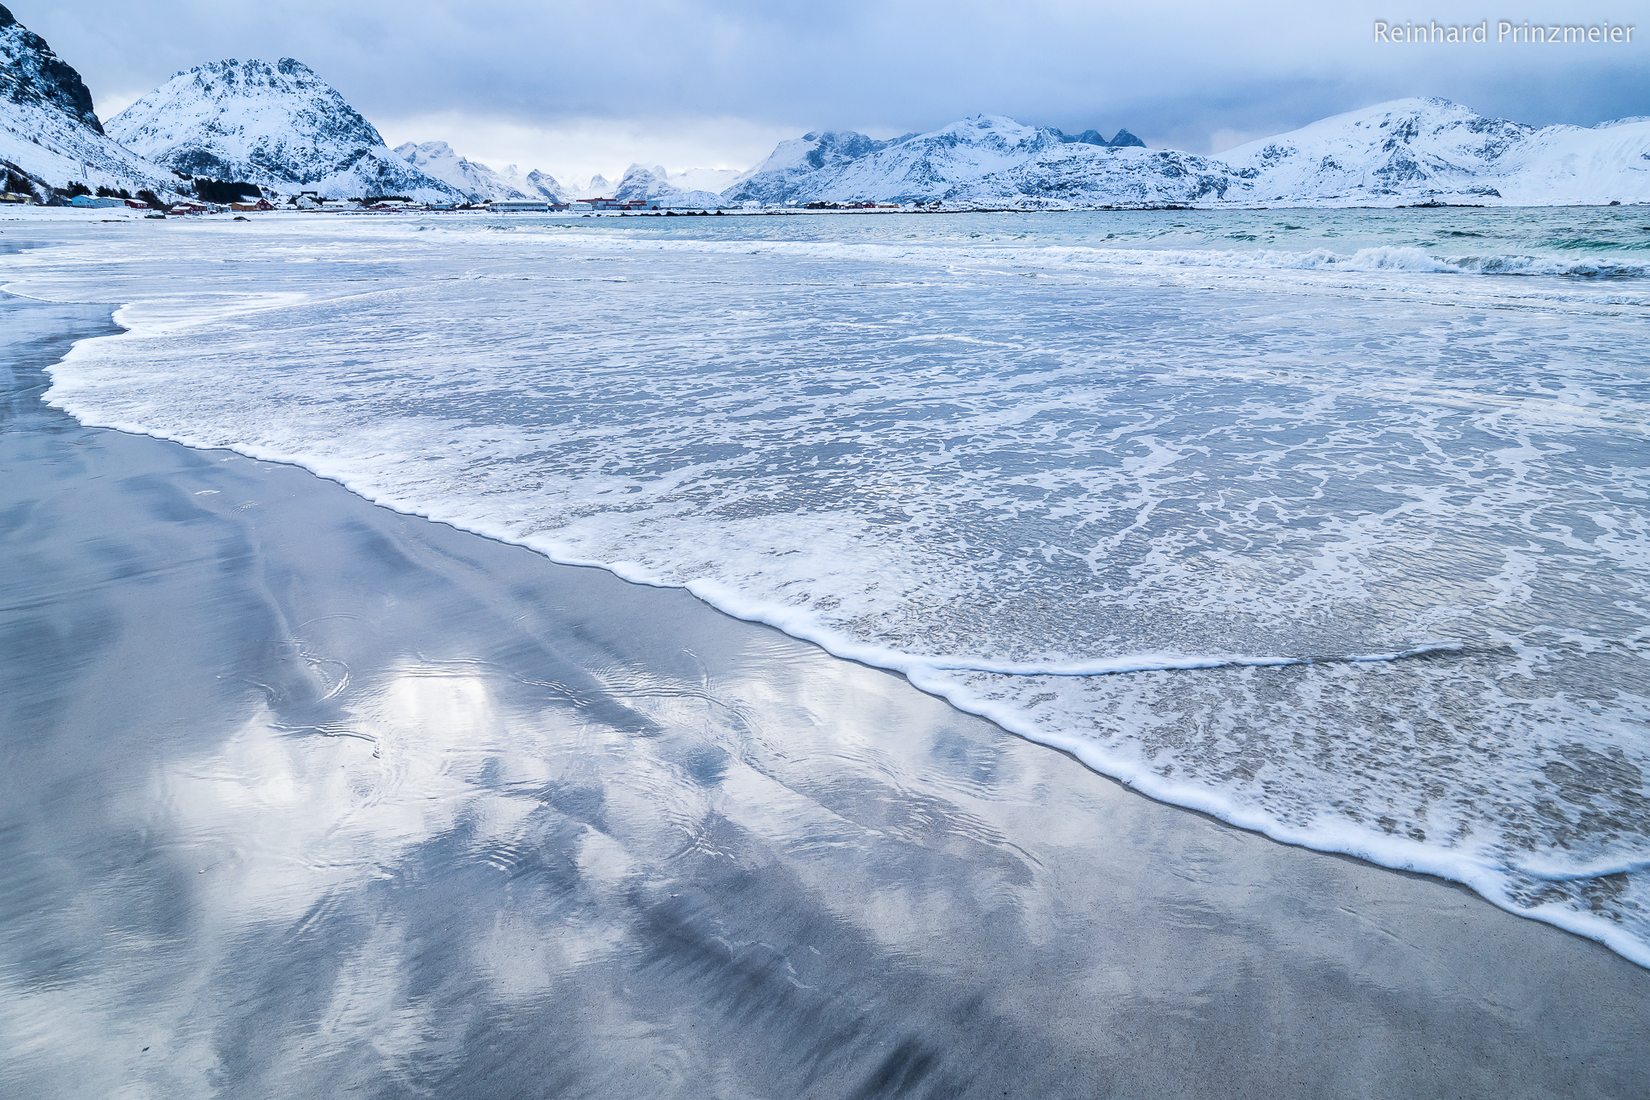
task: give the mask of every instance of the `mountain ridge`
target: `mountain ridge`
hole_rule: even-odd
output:
[[[425,174],[462,192],[468,201],[547,199],[554,202],[558,198],[552,193],[547,195],[542,185],[525,178],[519,183],[510,181],[511,170],[502,173],[460,155],[447,142],[438,140],[419,143],[406,142],[395,147],[391,152]]]
[[[1210,156],[1150,147],[1125,129],[1108,143],[1093,129],[1077,136],[995,115],[976,115],[927,132],[880,140],[854,131],[818,131],[778,143],[771,154],[722,193],[731,204],[768,206],[872,202],[951,206],[1003,205],[1024,208],[1203,204],[1334,206],[1442,201],[1544,205],[1650,201],[1650,119],[1623,119],[1587,127],[1557,125],[1539,128],[1480,114],[1460,104],[1436,97],[1411,97],[1358,108]]]
[[[161,167],[145,161],[108,136],[96,114],[90,92],[77,70],[57,56],[45,40],[21,24],[4,5],[0,5],[0,189],[22,188],[39,196],[77,184],[92,188],[152,189],[161,194],[175,191],[177,179]]]
[[[249,182],[281,194],[310,191],[337,199],[393,194],[444,204],[519,197],[558,202],[597,194],[664,205],[772,207],[863,203],[1025,209],[1184,205],[1319,206],[1445,202],[1540,205],[1650,202],[1650,116],[1621,119],[1590,126],[1533,126],[1489,116],[1436,96],[1399,99],[1348,111],[1209,156],[1148,146],[1127,128],[1108,139],[1095,128],[1075,133],[980,113],[932,130],[883,139],[850,130],[813,131],[778,143],[766,158],[716,192],[728,173],[705,171],[673,179],[661,168],[635,163],[616,184],[600,176],[566,188],[544,172],[498,171],[461,156],[442,140],[388,148],[378,130],[334,88],[299,60],[228,59],[186,68],[104,124],[79,73],[0,4],[0,165],[6,186],[47,194],[77,185],[176,193],[193,177]]]
[[[0,97],[15,102],[25,102],[32,98],[43,105],[52,103],[100,135],[105,132],[96,114],[91,94],[77,70],[61,60],[42,38],[22,25],[4,5],[0,3],[0,33],[16,39],[20,52],[33,53],[39,61],[34,66],[10,65],[0,68]]]
[[[326,198],[348,198],[379,194],[401,194],[424,201],[465,201],[464,191],[425,173],[390,151],[377,130],[335,89],[301,61],[228,58],[179,71],[158,88],[133,103],[108,123],[109,134],[140,155],[184,175],[246,181],[280,192],[313,191]]]
[[[648,166],[634,163],[625,172],[612,197],[622,201],[640,201],[664,208],[711,208],[725,205],[721,193],[676,185],[662,166]]]
[[[1003,115],[976,114],[930,131],[883,140],[852,131],[813,132],[778,144],[771,155],[722,194],[729,202],[766,204],[887,202],[900,203],[1059,205],[1124,201],[1156,204],[1222,198],[1233,183],[1226,171],[1194,155],[1171,150],[1149,150],[1134,134],[1122,129],[1111,143],[1093,130],[1073,136],[1052,127],[1033,126]]]

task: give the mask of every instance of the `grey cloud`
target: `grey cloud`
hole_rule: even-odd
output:
[[[1650,19],[1632,46],[1518,47],[1393,47],[1373,43],[1374,19],[1468,21],[1492,17],[1634,22],[1630,9],[1578,13],[1572,4],[1506,6],[1496,12],[1469,2],[1324,5],[1292,0],[1259,8],[1200,0],[1156,7],[1031,0],[1012,5],[966,0],[949,2],[635,0],[613,16],[588,5],[499,0],[484,6],[427,0],[357,6],[310,0],[247,6],[208,0],[171,0],[164,20],[129,0],[16,0],[14,12],[51,41],[107,103],[142,93],[183,67],[224,56],[296,56],[313,65],[371,118],[404,118],[441,112],[544,127],[566,119],[661,120],[730,117],[785,128],[852,127],[887,132],[926,128],[981,110],[1074,129],[1128,127],[1154,143],[1209,152],[1230,136],[1276,132],[1334,112],[1401,95],[1443,95],[1521,122],[1588,122],[1650,112]]]

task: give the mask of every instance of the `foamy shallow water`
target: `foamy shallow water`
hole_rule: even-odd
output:
[[[11,289],[54,299],[119,301],[127,335],[83,343],[57,372],[49,398],[84,420],[300,463],[378,500],[653,584],[683,585],[717,606],[875,664],[1157,796],[1290,841],[1462,880],[1496,903],[1575,929],[1650,963],[1650,483],[1648,214],[1625,212],[1372,212],[601,221],[322,218],[100,227],[3,262]]]

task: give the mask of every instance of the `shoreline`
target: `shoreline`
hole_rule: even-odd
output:
[[[1636,1024],[1650,975],[1595,944],[1497,910],[1459,887],[1280,844],[1149,798],[874,670],[716,611],[682,590],[644,589],[601,569],[559,567],[538,552],[388,509],[301,469],[80,424],[37,400],[56,352],[100,309],[0,300],[26,367],[7,389],[5,536],[15,556],[0,614],[7,725],[36,735],[8,749],[15,789],[1,831],[12,883],[0,933],[13,1087],[87,1093],[119,1081],[185,1088],[198,1072],[228,1091],[330,1089],[347,1080],[390,1092],[412,1072],[451,1088],[692,1092],[1093,1095],[1206,1090],[1404,1095],[1439,1092],[1635,1094],[1650,1077]]]
[[[162,220],[256,221],[269,214],[291,217],[458,218],[546,219],[571,225],[590,220],[617,220],[641,218],[777,218],[823,216],[932,216],[1117,214],[1384,213],[1427,211],[1474,211],[1515,213],[1530,211],[1632,211],[1650,208],[1650,201],[1618,201],[1539,203],[1471,202],[1430,199],[1378,204],[1361,202],[1346,204],[1325,203],[1296,205],[1271,202],[1247,204],[1185,204],[1018,207],[1013,206],[860,208],[817,209],[772,207],[756,209],[722,208],[668,208],[630,212],[547,212],[470,210],[275,209],[269,212],[236,213],[226,210],[195,214],[173,214]],[[0,205],[0,212],[61,212],[109,222],[143,220],[150,215],[120,208],[86,208],[54,207],[37,204]],[[30,215],[0,220],[25,221]]]
[[[1378,868],[1421,876],[1471,891],[1476,898],[1510,914],[1598,943],[1639,967],[1650,969],[1650,947],[1607,919],[1557,906],[1535,909],[1521,907],[1508,897],[1505,872],[1524,868],[1394,835],[1345,828],[1331,832],[1288,824],[1255,807],[1230,805],[1219,791],[1173,779],[1104,746],[1023,720],[1012,707],[997,704],[944,679],[955,657],[919,657],[846,638],[707,583],[673,584],[628,567],[566,554],[554,541],[517,538],[499,530],[455,522],[427,513],[415,502],[373,493],[288,456],[241,445],[223,450],[252,460],[284,466],[332,484],[365,504],[505,546],[526,549],[553,566],[600,571],[630,586],[686,593],[719,616],[771,629],[837,659],[899,677],[914,689],[1014,736],[1069,757],[1096,776],[1167,807],[1189,811],[1289,847],[1358,860]],[[1237,666],[1405,659],[1413,654],[1407,649],[1390,654],[1330,657],[1314,656],[1164,655],[1164,668],[1198,669]],[[113,422],[104,429],[198,449],[217,449],[186,437]],[[119,316],[132,302],[110,306],[114,331],[85,339],[92,341],[133,331]],[[1462,647],[1450,638],[1417,640],[1414,653]],[[50,247],[50,242],[10,241],[24,247]],[[70,406],[46,402],[72,418]],[[26,297],[7,285],[0,294]],[[1571,878],[1602,877],[1607,869]],[[67,354],[77,353],[81,340]]]

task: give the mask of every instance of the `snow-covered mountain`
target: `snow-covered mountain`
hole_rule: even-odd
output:
[[[1321,120],[1295,131],[1244,145],[1221,155],[1249,181],[1253,198],[1265,202],[1307,197],[1316,200],[1357,199],[1375,196],[1431,197],[1443,194],[1485,196],[1496,192],[1488,181],[1501,157],[1527,137],[1532,128],[1479,115],[1469,109],[1444,100],[1408,99],[1386,103]]]
[[[728,202],[767,205],[860,201],[1018,207],[1199,204],[1343,205],[1443,201],[1531,204],[1650,202],[1650,119],[1625,120],[1592,127],[1556,126],[1540,129],[1489,117],[1442,99],[1402,99],[1321,120],[1298,130],[1244,145],[1216,157],[1149,148],[1125,129],[1109,141],[1094,130],[1075,135],[983,114],[929,132],[880,141],[854,132],[816,133],[781,143],[768,158],[723,192]]]
[[[524,172],[512,163],[498,173],[503,180],[516,190],[521,192],[531,199],[542,199],[549,202],[566,202],[567,189],[552,176],[542,171],[536,169]]]
[[[510,182],[507,177],[478,162],[472,161],[456,153],[448,143],[443,141],[431,141],[417,144],[408,142],[396,147],[394,153],[425,174],[462,192],[470,201],[481,202],[497,199],[527,199],[545,197]]]
[[[1483,115],[1444,99],[1411,97],[1324,119],[1292,132],[1243,145],[1220,156],[1246,179],[1253,201],[1323,203],[1414,200],[1499,201],[1524,204],[1591,203],[1650,200],[1650,120],[1622,121],[1591,128],[1557,126],[1540,129]]]
[[[1244,189],[1227,166],[1215,160],[1175,150],[1149,150],[1143,147],[1096,147],[1082,142],[1044,150],[1027,162],[972,181],[961,181],[942,197],[945,202],[1027,207],[1044,206],[1153,206],[1218,202],[1241,197]]]
[[[1236,181],[1226,166],[1192,154],[1147,149],[1132,135],[1120,130],[1118,146],[1092,131],[1073,137],[1052,128],[1030,126],[1002,116],[977,115],[933,131],[882,141],[853,132],[812,134],[780,144],[770,157],[724,194],[729,201],[765,204],[867,201],[909,203],[1055,205],[1158,204],[1216,200],[1226,197]]]
[[[809,132],[801,137],[780,142],[767,158],[729,186],[722,196],[732,202],[777,206],[798,201],[818,190],[838,172],[854,162],[892,144],[854,131]]]
[[[56,56],[47,43],[18,22],[7,8],[0,4],[0,189],[24,188],[38,192],[79,182],[93,188],[104,186],[132,191],[147,188],[169,194],[179,181],[172,174],[134,154],[107,136],[94,110],[91,94],[76,70]]]
[[[465,193],[471,202],[484,202],[499,199],[543,200],[550,202],[564,202],[564,188],[555,178],[539,170],[523,171],[513,163],[500,171],[461,156],[445,141],[432,141],[419,144],[405,143],[395,148],[394,153],[422,172]]]
[[[1534,131],[1503,157],[1505,172],[1497,185],[1505,202],[1524,205],[1583,205],[1603,202],[1650,203],[1650,117],[1609,121],[1590,128],[1557,124]]]
[[[684,188],[674,182],[662,166],[648,167],[640,164],[629,167],[611,197],[622,200],[641,200],[663,208],[711,208],[726,205],[721,195],[714,191]]]
[[[1113,139],[1108,140],[1097,130],[1091,128],[1074,135],[1057,130],[1052,131],[1064,142],[1086,144],[1099,147],[1120,148],[1146,148],[1144,141],[1125,129],[1119,130]]]
[[[585,199],[595,197],[613,198],[618,183],[608,180],[603,174],[596,174],[583,183],[574,183],[568,188],[566,197],[570,199]]]
[[[1335,116],[1210,157],[1148,147],[1126,129],[1109,139],[1093,128],[1074,135],[993,115],[977,115],[935,130],[883,140],[850,131],[817,132],[780,143],[760,165],[732,179],[722,170],[670,175],[662,168],[634,165],[617,184],[598,175],[582,186],[565,187],[541,171],[494,170],[458,155],[443,141],[387,149],[378,131],[333,88],[298,61],[219,61],[180,73],[102,127],[80,76],[0,5],[0,184],[42,191],[71,184],[175,192],[180,176],[249,181],[278,192],[315,191],[332,198],[401,193],[425,201],[611,196],[679,207],[868,202],[960,206],[1065,207],[1254,204],[1322,206],[1438,200],[1534,205],[1650,201],[1650,119],[1539,128],[1487,116],[1442,99],[1403,99]]]
[[[224,59],[182,72],[108,122],[109,134],[146,158],[185,175],[251,182],[281,192],[315,191],[326,197],[402,194],[424,201],[463,201],[465,191],[425,173],[388,150],[377,130],[337,92],[303,63],[287,58],[276,61]]]

